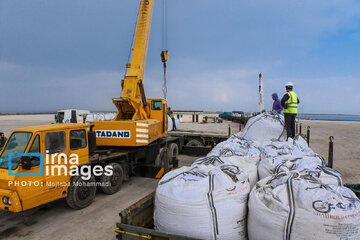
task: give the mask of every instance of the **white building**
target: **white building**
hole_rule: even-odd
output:
[[[203,122],[204,112],[202,111],[181,110],[180,110],[174,110],[173,113],[174,113],[174,117],[179,119],[181,123],[182,122],[186,123],[195,122]]]

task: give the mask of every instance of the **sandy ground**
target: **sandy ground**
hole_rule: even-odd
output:
[[[4,132],[5,136],[8,137],[13,129],[37,125],[41,125],[53,123],[54,121],[54,114],[34,114],[30,115],[0,115],[0,132]]]
[[[310,146],[313,150],[315,152],[323,156],[327,160],[328,158],[329,136],[334,136],[334,168],[341,173],[345,183],[355,183],[360,184],[360,122],[340,121],[330,121],[308,120],[301,120],[303,132],[305,131],[307,126],[310,126]]]
[[[217,123],[181,123],[179,128],[178,131],[197,132],[207,133],[211,134],[228,135],[229,130],[229,126],[230,128],[232,133],[235,133],[240,131],[240,127],[238,123],[234,123],[229,121],[225,121],[221,124]]]

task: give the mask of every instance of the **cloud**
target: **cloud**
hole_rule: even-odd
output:
[[[0,81],[1,94],[3,101],[0,101],[0,112],[23,112],[54,111],[65,108],[89,109],[95,111],[115,111],[111,98],[120,96],[121,90],[120,82],[123,76],[121,72],[108,72],[104,71],[90,72],[68,72],[60,74],[57,69],[39,69],[8,63],[0,62]],[[219,111],[230,111],[234,110],[251,111],[258,111],[258,70],[243,69],[239,67],[235,69],[206,71],[200,71],[200,73],[175,71],[171,73],[168,79],[168,103],[175,109],[183,109]],[[295,83],[295,89],[301,101],[299,108],[300,112],[305,113],[358,113],[353,107],[355,103],[360,102],[360,97],[357,93],[357,77],[351,76],[344,77],[296,78],[288,79]],[[281,98],[284,85],[276,79],[264,75],[264,94],[265,108],[270,110],[272,103],[270,96],[273,92],[277,92]],[[145,76],[145,88],[147,96],[155,98],[162,97],[162,79],[152,72]]]
[[[2,97],[7,101],[0,101],[0,110],[12,112],[21,111],[53,111],[63,108],[74,108],[109,111],[114,109],[111,99],[120,96],[121,92],[120,82],[123,76],[120,72],[106,72],[102,71],[92,72],[70,72],[59,74],[57,69],[46,69],[30,68],[19,65],[4,63],[0,63],[1,70],[7,66],[12,66],[5,72],[1,72],[0,77],[6,81],[1,81]],[[219,70],[191,75],[183,77],[172,72],[174,76],[168,84],[168,98],[169,104],[178,109],[203,109],[201,110],[243,109],[249,110],[257,104],[257,85],[256,74],[254,70],[251,71],[243,69],[234,69],[230,70]],[[162,81],[155,77],[148,76],[145,80],[145,88],[147,97],[162,97]],[[19,73],[18,69],[26,69]],[[36,79],[32,78],[36,75]]]
[[[215,111],[220,110],[229,110],[233,109],[250,111],[257,103],[257,74],[254,70],[240,69],[218,70],[197,73],[193,75],[189,74],[185,75],[175,75],[169,84],[169,103],[175,106],[174,108],[198,109]]]

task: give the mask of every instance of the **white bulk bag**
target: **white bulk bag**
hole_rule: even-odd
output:
[[[258,166],[258,173],[259,179],[262,179],[276,173],[293,171],[306,173],[315,177],[320,178],[320,180],[327,184],[342,185],[342,181],[340,173],[334,170],[325,167],[325,162],[320,156],[314,157],[303,156],[301,157],[296,157],[288,155],[286,156],[278,156],[280,157],[262,159]]]
[[[105,113],[103,114],[104,116],[104,120],[107,121],[113,120],[116,116],[116,113]]]
[[[293,140],[289,139],[291,141],[293,141],[293,145],[303,153],[304,155],[311,156],[315,155],[315,154],[312,150],[308,145],[306,141],[299,135],[297,135]]]
[[[298,157],[305,156],[316,156],[316,155],[308,146],[305,140],[300,136],[296,136],[294,140],[290,138],[286,141],[277,141],[279,140],[272,141],[268,141],[264,143],[259,148],[261,152],[261,159],[271,157],[273,157],[285,155],[290,155]]]
[[[306,179],[306,177],[298,174],[291,174],[281,173],[281,174],[270,176],[258,182],[251,192],[249,200],[248,229],[249,240],[276,240],[305,239],[328,240],[351,239],[360,239],[360,201],[350,189],[340,186],[323,184],[318,178]]]
[[[246,228],[247,201],[250,187],[246,174],[240,171],[239,167],[223,165],[209,172],[201,166],[191,167],[183,167],[170,172],[165,175],[159,183],[156,192],[155,198],[154,221],[155,228],[160,231],[202,239],[247,239]]]
[[[93,121],[104,121],[105,119],[105,118],[104,114],[98,113],[90,113],[92,114],[88,114],[86,118],[86,122]]]
[[[172,119],[168,116],[168,131],[172,131],[173,129],[173,123]],[[175,123],[176,129],[178,129],[180,125],[180,120],[177,118],[175,118]]]
[[[114,119],[116,115],[116,113],[90,113],[92,114],[88,114],[86,118],[86,122],[95,121],[109,121]]]
[[[284,123],[283,116],[269,112],[265,112],[249,119],[245,126],[245,127],[241,135],[242,138],[249,140],[256,141],[262,144],[263,143],[274,139],[281,140],[286,140],[286,132],[284,129]]]
[[[90,122],[94,121],[94,114],[88,114],[86,117],[85,123],[86,122]]]
[[[250,184],[251,188],[257,183],[259,179],[258,176],[257,167],[256,163],[255,163],[246,157],[234,155],[232,156],[212,156],[200,158],[194,161],[192,165],[193,167],[201,165],[207,166],[209,172],[211,170],[214,168],[224,165],[234,165],[240,168],[241,171],[247,174]]]
[[[262,179],[272,174],[284,171],[300,171],[306,168],[314,170],[319,166],[325,166],[324,160],[318,156],[316,157],[310,157],[306,156],[298,157],[290,155],[284,155],[282,156],[265,158],[260,160],[258,167],[259,178]]]
[[[246,157],[255,163],[258,163],[260,159],[260,151],[258,148],[257,144],[251,141],[249,141],[245,139],[241,139],[235,135],[233,135],[228,139],[218,144],[206,155],[209,156],[242,156]]]
[[[272,157],[275,157],[285,155],[292,155],[293,149],[293,145],[291,142],[285,141],[267,141],[269,142],[265,142],[260,148],[261,154],[261,159]]]

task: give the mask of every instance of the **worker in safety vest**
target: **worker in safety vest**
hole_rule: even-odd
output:
[[[172,119],[173,125],[172,129],[173,131],[176,130],[175,120],[173,112],[169,106],[168,109],[168,114],[171,119]]]
[[[293,82],[289,82],[285,84],[286,92],[286,93],[281,100],[281,104],[284,109],[283,111],[285,120],[285,128],[287,132],[287,138],[291,137],[292,138],[296,137],[295,136],[295,121],[298,110],[298,105],[300,102],[295,92],[293,92]]]

